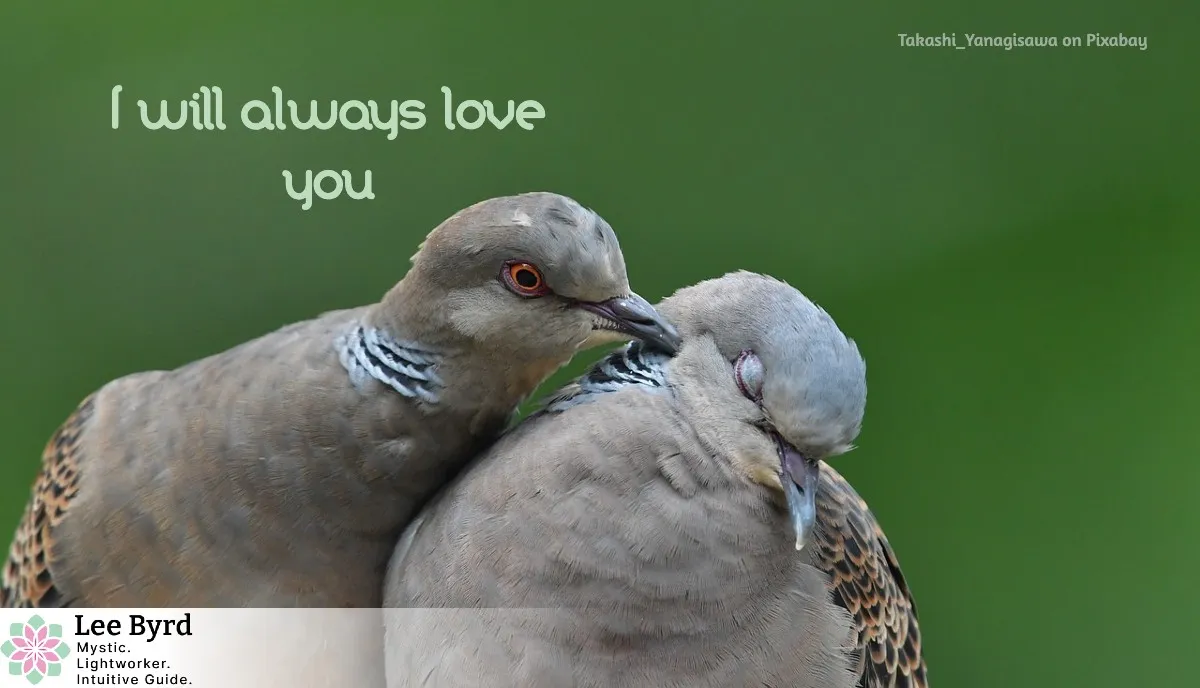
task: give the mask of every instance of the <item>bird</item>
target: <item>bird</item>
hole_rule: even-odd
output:
[[[840,330],[829,314],[788,284],[768,276],[739,270],[679,290],[656,306],[681,334],[682,344],[675,355],[634,342],[606,357],[483,452],[412,521],[398,543],[385,583],[385,670],[388,686],[813,686],[836,688],[926,685],[915,605],[874,516],[845,480],[824,461],[852,450],[865,414],[866,367],[856,343]]]
[[[678,332],[629,286],[624,257],[612,227],[596,212],[559,193],[536,192],[483,200],[457,212],[427,234],[402,278],[374,304],[324,313],[172,370],[139,372],[108,382],[83,400],[51,437],[3,570],[0,605],[11,607],[380,607],[386,565],[400,532],[419,507],[503,429],[535,388],[581,350],[637,338],[668,352],[678,347]]]

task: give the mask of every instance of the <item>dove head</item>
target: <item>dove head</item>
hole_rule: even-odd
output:
[[[815,495],[819,474],[819,460],[850,451],[863,421],[866,398],[865,363],[855,343],[841,332],[831,317],[797,290],[774,278],[747,272],[736,272],[679,290],[659,304],[659,310],[678,327],[684,342],[672,366],[683,399],[701,438],[751,480],[785,493],[799,550],[815,523]]]
[[[437,319],[438,327],[497,353],[556,360],[568,358],[578,350],[606,343],[639,339],[673,354],[679,343],[677,331],[645,300],[630,289],[622,252],[612,228],[600,216],[571,199],[554,193],[537,192],[485,200],[456,213],[432,231],[412,258],[413,266],[397,289],[422,291],[440,312],[416,316]]]

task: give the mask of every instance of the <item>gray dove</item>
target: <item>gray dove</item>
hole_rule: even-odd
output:
[[[883,597],[906,589],[882,563],[873,517],[849,486],[821,460],[849,451],[860,430],[866,402],[865,361],[828,314],[783,281],[740,271],[680,290],[657,306],[684,338],[675,358],[636,343],[604,360],[487,450],[412,522],[397,546],[385,584],[386,672],[389,686],[697,687],[760,686],[842,688],[891,685],[924,686],[897,670],[895,649],[920,651],[915,617],[868,618],[897,610]],[[893,651],[883,659],[870,656],[877,646]],[[836,595],[834,568],[845,572]]]
[[[581,348],[636,338],[673,351],[679,336],[651,305],[631,291],[615,232],[601,217],[568,198],[545,192],[482,201],[450,217],[427,236],[403,279],[376,304],[323,314],[171,371],[140,372],[112,381],[85,399],[52,437],[3,573],[2,606],[245,607],[379,607],[386,564],[401,530],[419,507],[504,428],[519,403]]]

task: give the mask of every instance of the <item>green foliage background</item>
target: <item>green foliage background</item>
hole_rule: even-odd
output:
[[[827,308],[860,343],[869,363],[871,398],[859,450],[838,462],[884,522],[918,598],[934,684],[944,688],[1190,685],[1196,632],[1200,462],[1196,300],[1200,293],[1196,50],[1200,11],[1195,3],[1070,2],[969,5],[936,0],[915,8],[888,3],[698,2],[324,3],[320,2],[62,3],[10,3],[0,10],[0,58],[5,66],[0,192],[0,523],[16,523],[45,439],[83,396],[109,379],[137,370],[173,367],[325,310],[373,301],[401,276],[422,235],[450,213],[481,198],[536,189],[567,193],[603,213],[620,234],[635,287],[653,301],[682,285],[740,267],[787,279]],[[291,99],[424,99],[430,124],[389,142],[377,132],[247,132],[235,123],[240,102],[268,97],[274,84]],[[1149,49],[901,49],[897,32],[979,34],[1079,35],[1095,31],[1148,37]],[[446,131],[439,123],[442,84],[462,98],[538,99],[548,113],[533,131]],[[225,89],[227,132],[145,131],[136,124],[134,101],[185,98],[202,84]],[[284,192],[280,170],[372,169],[376,200],[320,202],[306,212]],[[124,84],[124,127],[109,127],[109,89]]]

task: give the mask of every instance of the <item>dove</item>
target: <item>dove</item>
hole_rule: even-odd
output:
[[[43,461],[3,571],[3,606],[183,607],[379,607],[387,562],[408,519],[471,458],[503,431],[519,404],[581,349],[638,338],[668,352],[678,346],[678,333],[628,283],[625,262],[614,231],[600,216],[571,199],[554,193],[532,193],[480,201],[445,220],[424,238],[403,278],[375,304],[326,313],[173,370],[136,373],[111,381],[86,398],[54,434],[43,453]]]
[[[385,672],[389,688],[409,686],[723,686],[925,686],[915,611],[893,555],[866,506],[824,460],[845,453],[859,434],[866,402],[865,360],[827,313],[784,282],[756,273],[736,272],[679,290],[657,306],[684,341],[675,357],[636,342],[604,359],[485,451],[413,520],[397,545],[385,585]]]

